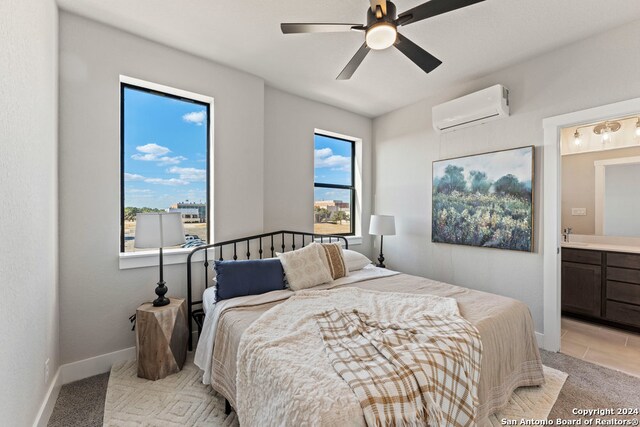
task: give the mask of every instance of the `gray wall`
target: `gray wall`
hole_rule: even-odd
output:
[[[435,160],[528,145],[542,146],[543,142],[543,118],[640,96],[640,79],[636,78],[640,65],[640,27],[637,22],[574,44],[447,90],[418,103],[374,119],[374,174],[375,212],[396,215],[397,235],[385,239],[385,254],[390,268],[472,288],[518,298],[528,304],[533,314],[537,330],[543,332],[543,261],[541,240],[543,235],[542,210],[542,149],[536,151],[535,210],[535,253],[524,253],[431,243],[431,162]],[[436,134],[432,128],[431,109],[434,105],[498,83],[505,85],[511,90],[511,117],[498,121],[442,135]],[[591,52],[600,52],[602,56],[596,62],[591,59]]]
[[[305,163],[305,158],[313,161],[313,128],[317,127],[362,137],[370,144],[371,120],[265,87],[262,79],[164,46],[62,11],[60,22],[60,147],[60,203],[61,356],[63,364],[135,346],[128,318],[140,303],[151,299],[158,275],[155,267],[119,270],[119,144],[119,74],[214,97],[214,234],[217,241],[279,228],[309,228],[313,210],[312,163]],[[185,265],[165,266],[165,276],[171,295],[185,296]],[[303,123],[299,117],[312,117]],[[294,110],[298,119],[291,121]]]
[[[562,229],[570,227],[573,233],[591,235],[595,234],[595,172],[594,161],[635,156],[640,156],[640,147],[629,148],[562,156],[562,196],[561,200],[562,220]],[[587,216],[571,216],[571,208],[587,208]]]
[[[0,4],[0,199],[3,203],[0,219],[0,234],[2,241],[0,248],[0,298],[0,324],[2,328],[0,335],[0,424],[16,426],[32,426],[49,386],[44,382],[45,360],[50,359],[50,382],[55,375],[58,365],[58,293],[57,150],[57,10],[53,0],[3,0]]]
[[[289,229],[313,231],[313,195],[314,171],[313,135],[316,128],[362,139],[361,167],[363,187],[360,195],[363,244],[350,247],[367,255],[371,252],[371,237],[367,234],[371,209],[371,186],[372,124],[371,120],[350,112],[295,96],[279,90],[267,87],[265,91],[265,176],[264,184],[265,206],[265,230]]]

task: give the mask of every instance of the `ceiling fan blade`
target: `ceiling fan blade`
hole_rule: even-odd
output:
[[[362,62],[368,53],[370,49],[365,42],[356,53],[350,61],[338,76],[335,80],[349,80]]]
[[[375,14],[377,10],[377,5],[378,7],[379,5],[383,15],[387,15],[387,1],[385,0],[370,0],[370,4],[372,12]]]
[[[441,61],[401,34],[398,32],[395,47],[403,53],[407,57],[427,73],[429,73],[443,63]]]
[[[397,25],[406,25],[428,18],[472,5],[486,0],[431,0],[427,2],[401,13],[396,20]]]
[[[314,33],[337,32],[356,30],[365,30],[365,27],[359,24],[329,23],[281,23],[281,29],[283,34],[304,33]]]

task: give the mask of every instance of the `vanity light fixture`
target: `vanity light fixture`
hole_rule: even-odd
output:
[[[604,144],[608,143],[611,139],[613,133],[619,131],[621,127],[620,122],[616,121],[605,121],[594,126],[593,130],[594,134],[601,135],[602,139],[602,143]]]
[[[606,120],[606,121],[587,124],[576,127],[573,135],[574,139],[573,142],[576,147],[581,147],[584,141],[583,136],[584,136],[581,132],[582,129],[591,128],[594,134],[601,136],[602,145],[609,143],[613,139],[613,134],[622,129],[622,121],[631,120],[636,119],[635,130],[635,135],[640,138],[640,116],[627,116],[629,117],[620,118],[616,120]]]
[[[580,146],[582,143],[582,141],[580,133],[577,129],[574,134],[574,143],[576,146]]]

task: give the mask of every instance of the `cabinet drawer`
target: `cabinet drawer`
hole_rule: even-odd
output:
[[[597,265],[601,265],[602,261],[602,252],[598,251],[587,250],[568,248],[562,248],[562,261],[566,261],[578,263],[590,264]]]
[[[633,326],[640,327],[640,306],[611,301],[607,301],[606,308],[606,318],[609,320]]]
[[[607,279],[609,280],[639,284],[640,284],[640,270],[632,270],[623,268],[613,267],[607,267]]]
[[[635,269],[640,269],[640,255],[636,254],[619,253],[615,253],[607,252],[607,264],[608,266],[628,268]]]
[[[634,284],[624,283],[612,281],[607,281],[607,291],[606,293],[607,299],[615,300],[619,302],[629,303],[634,304],[640,305],[640,285]]]

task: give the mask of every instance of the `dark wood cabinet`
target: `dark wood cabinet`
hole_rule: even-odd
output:
[[[606,323],[636,330],[640,330],[640,254],[621,253],[569,248],[562,248],[562,281],[561,304],[563,313],[573,314],[594,319]]]
[[[562,293],[561,291],[562,310],[567,312],[595,316],[601,316],[602,274],[602,267],[598,265],[585,264],[563,261],[562,264]]]

